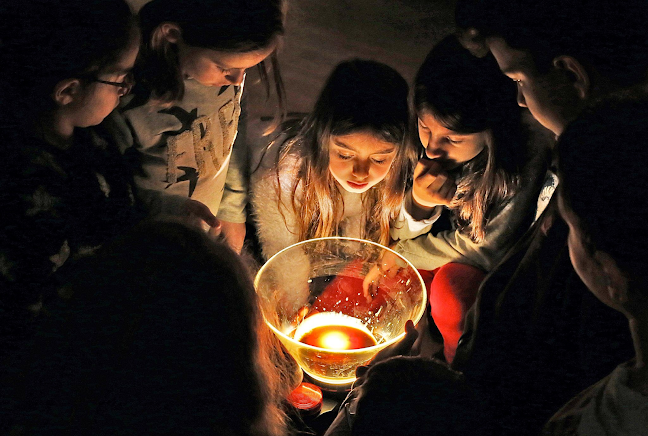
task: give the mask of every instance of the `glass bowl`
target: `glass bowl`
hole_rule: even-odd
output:
[[[345,385],[355,381],[355,368],[368,363],[380,350],[404,338],[406,321],[411,320],[416,324],[424,313],[427,300],[426,289],[420,274],[406,259],[388,248],[369,241],[349,238],[332,237],[308,240],[293,245],[277,253],[266,262],[256,275],[255,286],[265,320],[303,370],[315,380],[326,385]],[[391,274],[381,276],[376,288],[364,293],[362,284],[367,273],[378,266],[384,253],[396,258],[399,268]]]

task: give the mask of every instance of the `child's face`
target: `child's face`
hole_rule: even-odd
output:
[[[329,170],[335,179],[343,189],[355,193],[362,193],[367,191],[386,177],[397,154],[397,145],[380,139],[369,132],[356,132],[351,134],[332,136],[329,145]]]
[[[485,148],[489,133],[487,132],[481,132],[469,134],[463,134],[448,129],[439,123],[432,114],[426,111],[423,111],[418,114],[418,128],[420,140],[425,149],[427,157],[437,161],[442,165],[445,170],[451,170],[471,160],[475,157]]]
[[[185,78],[191,78],[203,85],[217,87],[232,85],[238,86],[242,83],[247,69],[257,65],[269,56],[275,49],[274,45],[257,51],[238,53],[223,52],[201,47],[191,46],[178,41],[180,67]]]
[[[568,71],[553,65],[547,74],[540,74],[530,53],[512,48],[500,37],[487,38],[487,43],[500,68],[504,74],[516,82],[518,91],[518,104],[522,107],[526,107],[539,123],[557,135],[561,134],[569,122],[576,118],[583,105],[582,97],[579,96]]]
[[[127,92],[125,87],[99,82],[104,81],[116,83],[128,83],[131,71],[134,65],[139,49],[140,42],[139,31],[133,37],[129,45],[115,64],[103,70],[93,78],[97,80],[87,82],[83,87],[77,98],[63,109],[72,127],[86,127],[96,125],[102,122],[118,105],[121,97]]]

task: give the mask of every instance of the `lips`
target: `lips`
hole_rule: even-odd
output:
[[[350,181],[347,181],[348,185],[355,189],[360,189],[364,188],[369,184],[366,182],[362,183],[358,183]]]

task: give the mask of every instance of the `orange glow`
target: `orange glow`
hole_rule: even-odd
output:
[[[323,325],[315,328],[301,337],[300,341],[309,345],[327,349],[338,350],[359,349],[374,346],[377,342],[373,337],[364,331],[354,327],[342,325]]]

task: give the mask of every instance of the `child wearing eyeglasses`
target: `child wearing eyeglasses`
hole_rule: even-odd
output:
[[[66,277],[66,272],[74,269],[74,260],[89,254],[133,224],[140,216],[134,199],[132,178],[116,145],[103,132],[86,129],[98,124],[113,110],[130,87],[129,76],[139,49],[140,32],[129,6],[122,0],[28,0],[19,4],[4,4],[0,12],[0,128],[2,140],[0,151],[3,168],[0,184],[0,197],[3,208],[0,220],[0,313],[4,327],[1,332],[0,366],[4,353],[10,353],[30,331],[29,326],[42,307],[55,297]]]
[[[138,169],[136,182],[144,193],[143,198],[152,211],[174,215],[192,215],[208,224],[216,234],[218,230],[233,249],[239,253],[244,243],[248,184],[246,146],[239,142],[234,146],[241,114],[241,100],[246,70],[257,67],[266,87],[270,88],[266,63],[270,63],[281,107],[284,95],[276,58],[276,50],[284,30],[284,0],[153,0],[145,5],[140,12],[143,34],[143,47],[136,74],[138,84],[133,97],[121,110],[121,117],[114,118],[115,135],[122,138]]]

